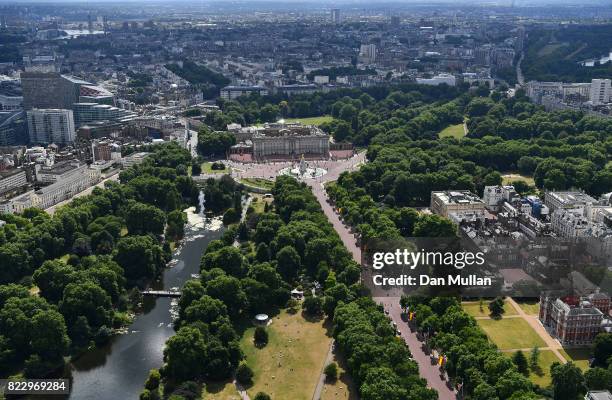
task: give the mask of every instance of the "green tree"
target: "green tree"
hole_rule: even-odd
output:
[[[238,366],[235,373],[236,377],[236,380],[240,383],[244,385],[248,385],[252,383],[252,379],[254,375],[252,370],[246,363],[242,362]]]
[[[587,389],[592,391],[599,390],[609,390],[612,386],[612,372],[607,369],[605,369],[598,367],[588,369],[584,374],[584,377]]]
[[[282,277],[287,281],[291,281],[296,278],[301,268],[301,260],[299,255],[295,248],[291,246],[286,246],[280,249],[276,255],[277,264],[277,268]]]
[[[520,349],[513,354],[512,360],[517,367],[518,372],[526,376],[530,375],[529,374],[529,367],[527,359],[524,354]]]
[[[321,297],[311,296],[307,296],[303,303],[303,308],[306,313],[313,316],[320,315],[323,311],[323,303]]]
[[[607,361],[612,355],[612,333],[601,333],[596,336],[594,341],[593,350],[593,355],[595,359],[595,363],[600,366],[607,366]]]
[[[129,236],[119,240],[117,244],[117,251],[114,259],[123,269],[126,277],[129,281],[134,282],[141,280],[147,280],[155,277],[164,265],[163,255],[161,247],[153,241],[152,237],[146,236]]]
[[[268,342],[268,333],[265,328],[259,326],[255,328],[254,335],[254,343],[259,346],[262,347],[266,346]]]
[[[145,388],[149,390],[156,390],[159,386],[161,380],[161,376],[159,370],[155,369],[151,369],[147,379],[145,382]]]
[[[32,319],[32,351],[36,353],[46,360],[55,361],[59,360],[67,351],[70,344],[70,339],[68,338],[66,326],[63,316],[58,312],[54,310],[38,312]]]
[[[456,236],[456,226],[449,220],[434,214],[423,214],[416,223],[414,229],[413,236],[420,237],[452,237]]]
[[[584,390],[584,378],[580,369],[576,365],[571,362],[564,364],[554,362],[551,366],[550,371],[551,375],[554,400],[575,400]]]
[[[331,382],[335,382],[337,380],[338,376],[338,368],[336,363],[332,362],[332,363],[326,365],[324,369],[324,373],[327,381]]]
[[[71,283],[65,287],[62,299],[59,304],[59,308],[69,325],[73,324],[79,316],[85,316],[91,326],[96,327],[110,324],[111,299],[105,291],[97,285],[90,281],[76,283]]]
[[[530,353],[529,361],[529,365],[532,371],[536,372],[539,367],[539,363],[540,351],[538,346],[534,346]]]
[[[255,395],[254,400],[272,400],[271,397],[267,394],[263,392],[259,392]]]
[[[179,329],[178,332],[167,341],[164,351],[164,359],[166,363],[164,370],[168,377],[182,381],[200,377],[204,372],[205,365],[204,360],[207,360],[208,354],[204,337],[198,329],[193,327],[186,326]]]
[[[503,298],[499,297],[498,297],[489,303],[488,307],[492,317],[495,318],[501,318],[501,316],[505,313],[504,302]]]

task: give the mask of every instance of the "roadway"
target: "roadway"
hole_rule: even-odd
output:
[[[422,351],[422,344],[416,336],[416,332],[412,332],[406,323],[401,319],[401,311],[399,303],[400,297],[385,297],[383,298],[373,298],[376,302],[383,305],[389,312],[389,316],[396,325],[419,367],[419,375],[427,380],[428,387],[435,389],[438,392],[439,400],[455,400],[457,396],[454,390],[448,388],[447,381],[441,378],[437,364],[432,365],[430,356]],[[337,214],[327,201],[327,196],[321,185],[317,185],[310,182],[309,183],[325,214],[334,227],[346,247],[351,253],[357,262],[361,263],[361,252],[360,248],[356,246],[356,239],[347,226],[346,227]]]

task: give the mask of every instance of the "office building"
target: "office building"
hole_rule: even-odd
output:
[[[23,98],[20,81],[16,79],[7,79],[3,77],[0,80],[0,111],[8,111],[13,112],[22,110],[23,106]]]
[[[27,111],[27,115],[30,143],[39,144],[49,144],[53,143],[62,145],[74,142],[76,135],[73,115],[73,111],[68,109],[35,109]]]
[[[391,21],[390,19],[391,26],[396,27],[396,28],[400,26],[401,20],[399,16],[391,16]]]
[[[36,108],[41,109],[71,109],[73,104],[79,102],[80,90],[81,84],[88,84],[88,82],[83,81],[54,72],[22,72],[21,79],[23,95],[23,103],[24,109],[29,110]]]
[[[592,79],[590,89],[590,100],[593,105],[599,105],[606,104],[611,102],[612,92],[612,79]]]
[[[377,52],[377,48],[375,44],[363,44],[360,46],[359,59],[360,61],[366,63],[374,63],[376,60]]]
[[[75,122],[75,126],[78,128],[93,122],[104,121],[127,122],[136,118],[137,114],[134,112],[119,108],[106,104],[100,104],[92,102],[82,102],[73,104],[73,109]]]
[[[332,23],[337,24],[339,24],[341,21],[340,10],[336,8],[331,10],[331,19]]]
[[[268,94],[268,90],[264,87],[258,86],[227,86],[222,88],[220,92],[220,97],[226,100],[233,100],[243,95],[248,95],[254,93],[264,96]]]
[[[0,112],[0,146],[10,146],[28,143],[27,124],[26,112],[22,111],[17,111],[15,112]]]

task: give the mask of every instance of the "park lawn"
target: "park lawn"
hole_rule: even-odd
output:
[[[324,326],[323,321],[309,322],[299,313],[292,315],[283,310],[267,328],[269,336],[269,341],[267,345],[259,350],[253,343],[254,326],[246,330],[241,341],[241,347],[246,356],[246,362],[254,371],[253,385],[246,390],[252,399],[259,392],[265,392],[275,399],[311,400],[322,371],[331,341]]]
[[[485,319],[479,319],[477,322],[485,332],[491,341],[493,341],[501,350],[510,349],[519,349],[532,348],[536,346],[541,347],[546,347],[545,343],[523,318],[502,318],[501,320]]]
[[[250,186],[271,190],[274,186],[274,182],[270,180],[262,178],[241,178],[240,182]]]
[[[529,380],[534,384],[536,384],[543,388],[550,386],[551,382],[550,370],[550,366],[555,362],[560,362],[559,358],[550,350],[540,350],[540,353],[538,361],[538,367],[539,367],[537,372],[530,369]],[[503,354],[511,358],[514,353],[512,352],[506,352]],[[529,360],[530,353],[528,352],[524,352],[525,356]]]
[[[201,170],[203,174],[227,174],[231,173],[231,167],[227,166],[226,167],[225,169],[221,170],[216,170],[212,169],[212,162],[203,162],[201,165]]]
[[[451,125],[444,129],[438,134],[439,138],[452,137],[458,139],[460,139],[465,136],[464,128],[462,123],[454,125]]]
[[[212,400],[241,400],[240,394],[238,392],[233,382],[228,381],[226,382],[216,382],[206,383],[206,384],[202,392],[201,398],[204,400],[214,399]]]
[[[535,183],[533,178],[528,176],[526,176],[519,174],[513,173],[510,173],[502,175],[502,184],[504,185],[508,185],[515,181],[523,181],[529,185],[530,186],[535,186]]]
[[[304,125],[313,125],[318,126],[324,123],[331,122],[333,119],[333,117],[328,115],[323,115],[325,116],[313,117],[296,118],[292,118],[284,119],[285,123],[293,123],[298,122]]]
[[[589,369],[589,360],[592,356],[591,355],[591,349],[587,348],[565,348],[560,350],[560,353],[565,357],[567,361],[571,361],[579,367],[583,372]]]
[[[539,315],[539,305],[540,307],[539,301],[535,300],[531,301],[516,301],[519,305],[523,311],[529,315]]]
[[[355,384],[346,369],[346,365],[345,361],[341,355],[336,353],[333,358],[333,360],[338,366],[338,379],[334,382],[325,382],[321,395],[320,400],[358,400],[358,391]]]
[[[483,300],[483,312],[480,311],[480,306],[479,301],[473,302],[462,302],[461,305],[465,312],[474,317],[489,317],[490,313],[488,305],[491,300]],[[504,301],[504,308],[505,312],[502,317],[507,316],[517,315],[518,314],[514,307],[506,301]]]
[[[251,205],[254,209],[256,213],[263,213],[265,208],[265,203],[271,204],[274,200],[270,198],[264,198],[263,195],[259,194],[253,194],[253,200],[251,203]]]

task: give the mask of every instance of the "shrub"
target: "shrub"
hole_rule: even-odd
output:
[[[268,341],[268,334],[264,327],[258,327],[255,329],[254,336],[254,343],[260,346],[264,346],[267,345]]]
[[[252,370],[246,363],[242,362],[243,363],[240,363],[236,370],[236,379],[239,383],[244,384],[248,384],[252,383],[252,379],[254,374]]]
[[[332,382],[336,380],[337,380],[338,375],[338,371],[337,364],[333,362],[332,362],[325,367],[324,372],[325,375],[327,380]]]
[[[263,392],[258,392],[255,396],[253,400],[271,400],[271,397],[267,394]]]

